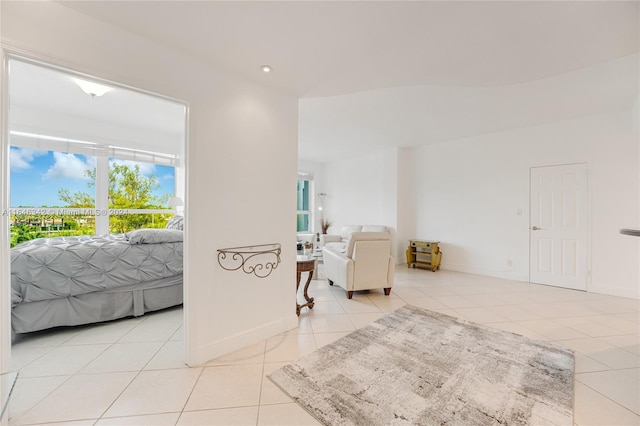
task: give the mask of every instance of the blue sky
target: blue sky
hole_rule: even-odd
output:
[[[39,151],[22,148],[10,147],[10,205],[15,208],[22,207],[63,206],[58,196],[58,189],[63,188],[67,189],[72,193],[80,191],[89,193],[93,193],[94,189],[87,186],[89,180],[84,176],[85,170],[95,168],[95,158],[77,154],[46,151]],[[161,187],[154,193],[158,195],[168,194],[174,195],[174,171],[172,167],[120,160],[115,160],[121,163],[134,164],[139,164],[143,175],[155,174],[158,178]]]

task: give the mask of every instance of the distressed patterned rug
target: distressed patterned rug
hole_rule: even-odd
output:
[[[450,316],[407,305],[287,366],[272,373],[269,378],[324,425],[573,425],[574,357],[571,350],[511,333],[460,320]]]

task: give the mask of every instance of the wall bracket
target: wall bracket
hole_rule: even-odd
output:
[[[259,278],[264,278],[270,275],[273,270],[280,264],[281,244],[279,243],[259,245],[235,247],[231,248],[218,249],[218,263],[224,269],[230,271],[241,270],[247,274],[253,274]]]

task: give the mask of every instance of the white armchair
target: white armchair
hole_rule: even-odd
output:
[[[389,295],[393,284],[395,268],[395,263],[391,255],[391,235],[387,232],[353,232],[350,237],[344,249],[339,246],[327,246],[323,247],[324,271],[330,285],[336,284],[346,290],[348,299],[351,299],[354,291],[374,289],[383,289],[385,295]]]

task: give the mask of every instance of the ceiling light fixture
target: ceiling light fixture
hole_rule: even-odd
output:
[[[76,78],[73,78],[73,81],[80,87],[82,91],[89,95],[93,98],[102,96],[106,93],[115,90],[111,87],[92,82]]]
[[[260,70],[261,70],[266,73],[268,73],[272,71],[273,69],[271,66],[267,65],[262,65],[261,67],[260,65]]]

